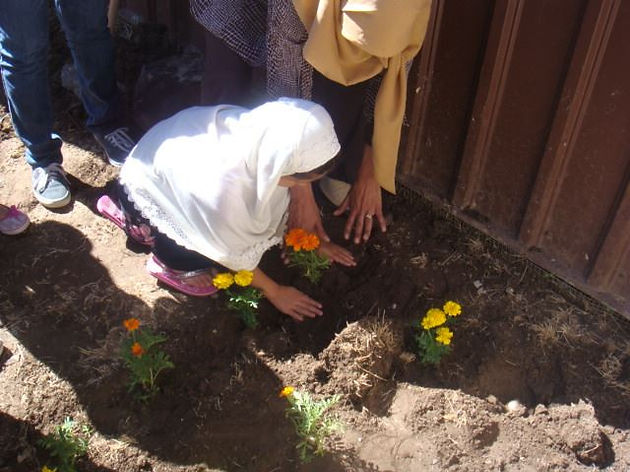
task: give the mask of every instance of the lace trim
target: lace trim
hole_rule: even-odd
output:
[[[212,260],[232,270],[253,270],[259,263],[264,253],[270,248],[282,242],[282,233],[275,235],[264,241],[260,241],[252,245],[242,254],[229,253],[222,255],[217,252],[201,251],[190,242],[185,233],[161,208],[154,200],[150,194],[142,189],[132,187],[121,178],[121,184],[129,200],[137,211],[155,227],[178,244],[191,251],[198,252]]]

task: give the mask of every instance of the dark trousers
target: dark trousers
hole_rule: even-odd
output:
[[[188,271],[207,269],[220,266],[210,259],[194,251],[188,249],[181,246],[164,234],[160,232],[146,220],[134,206],[128,198],[124,189],[118,186],[118,192],[117,199],[119,204],[123,211],[128,222],[136,225],[145,224],[151,227],[153,235],[155,239],[152,251],[155,256],[168,267],[175,270]]]

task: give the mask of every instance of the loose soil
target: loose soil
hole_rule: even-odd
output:
[[[0,110],[0,202],[14,204],[30,215],[33,225],[23,236],[0,238],[0,340],[5,345],[0,364],[0,471],[35,471],[51,461],[36,443],[69,416],[93,429],[87,455],[77,464],[80,471],[447,471],[630,470],[630,323],[492,240],[405,190],[384,202],[390,224],[387,234],[377,234],[366,245],[350,246],[358,261],[357,268],[332,267],[315,287],[281,264],[278,249],[267,253],[262,266],[279,281],[296,285],[323,303],[325,316],[299,324],[262,302],[257,329],[248,329],[225,307],[223,298],[194,299],[161,287],[143,268],[148,254],[129,242],[121,231],[96,213],[95,203],[117,176],[84,128],[80,104],[70,93],[55,88],[58,127],[64,138],[64,164],[73,185],[74,201],[66,210],[50,211],[37,204],[30,192],[30,172],[23,160],[23,146],[12,133],[6,107]],[[138,403],[127,391],[127,374],[118,355],[124,332],[121,321],[132,315],[168,338],[164,347],[177,367],[161,377],[161,390],[150,403]],[[326,456],[302,465],[295,450],[296,438],[278,393],[285,384],[308,391],[317,398],[339,393],[343,398],[333,411],[345,426],[328,443]],[[455,326],[452,352],[436,367],[423,366],[415,352],[414,336],[423,313],[447,300],[459,301],[464,309]],[[339,242],[343,220],[331,216],[328,208],[323,219],[333,238]]]

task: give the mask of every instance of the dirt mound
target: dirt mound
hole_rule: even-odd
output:
[[[479,471],[484,470],[580,470],[579,463],[601,467],[609,466],[613,459],[609,439],[596,420],[592,406],[584,403],[546,407],[541,405],[531,412],[515,412],[492,398],[482,399],[457,391],[399,384],[386,417],[378,418],[370,430],[360,430],[354,427],[356,420],[350,417],[359,413],[345,413],[344,417],[350,426],[343,435],[346,447],[355,451],[356,455],[377,470],[404,472],[427,470]]]
[[[572,451],[580,462],[586,465],[594,465],[601,467],[608,465],[612,462],[613,456],[610,440],[604,432],[596,418],[593,406],[581,401],[577,404],[571,405],[558,405],[548,410],[549,420],[549,425],[546,429],[547,437],[559,447]],[[538,417],[546,410],[543,406],[538,412]]]
[[[328,378],[324,392],[329,393],[341,392],[347,395],[355,404],[365,406],[372,410],[377,409],[377,398],[387,384],[391,382],[392,370],[395,360],[401,352],[403,346],[401,329],[396,330],[391,321],[372,317],[368,317],[356,322],[351,323],[339,333],[319,357],[323,364],[321,368]],[[315,375],[323,375],[321,370]]]

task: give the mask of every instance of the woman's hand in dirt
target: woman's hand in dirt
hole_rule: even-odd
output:
[[[323,315],[322,305],[294,287],[282,285],[278,285],[276,289],[264,294],[268,299],[278,310],[287,315],[300,322],[307,318],[315,318]]]
[[[351,267],[357,265],[351,252],[344,248],[338,245],[331,242],[321,241],[320,243],[319,254],[325,256],[333,262],[338,263],[345,266]]]
[[[290,188],[290,198],[288,222],[288,229],[301,228],[309,232],[314,233],[323,241],[331,241],[323,226],[319,209],[315,200],[310,182],[308,183],[295,185]]]
[[[323,314],[322,305],[295,288],[278,284],[257,267],[253,271],[253,279],[251,285],[256,288],[262,291],[265,297],[280,311],[298,321],[303,321],[305,317],[310,318],[314,318]]]
[[[349,240],[354,226],[354,243],[358,244],[361,240],[367,241],[371,234],[375,219],[383,233],[388,228],[382,211],[382,201],[381,188],[374,174],[374,168],[372,158],[372,151],[370,146],[366,146],[365,152],[358,176],[349,193],[339,207],[335,210],[334,215],[338,216],[349,210],[348,218],[344,230],[344,237]]]

